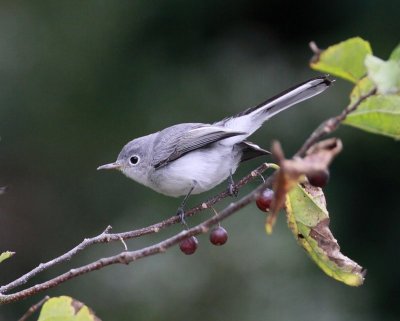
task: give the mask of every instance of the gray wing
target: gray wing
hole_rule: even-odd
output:
[[[154,145],[155,155],[153,158],[152,165],[156,168],[160,168],[190,152],[206,146],[229,137],[246,134],[243,132],[235,131],[224,127],[212,125],[193,123],[183,124],[173,126],[165,129],[159,133]]]

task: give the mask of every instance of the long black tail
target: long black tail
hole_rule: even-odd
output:
[[[230,138],[224,141],[229,144],[242,141],[254,132],[267,120],[278,113],[294,105],[319,94],[326,90],[333,82],[326,76],[323,76],[314,78],[290,88],[275,96],[254,107],[249,108],[242,112],[232,117],[228,118],[216,123],[215,125],[224,126],[236,131],[246,132],[249,135],[242,136],[242,135]]]

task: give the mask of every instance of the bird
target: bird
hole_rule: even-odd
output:
[[[176,213],[183,219],[185,203],[190,195],[203,193],[228,180],[228,191],[231,195],[235,194],[232,176],[242,162],[271,153],[246,139],[261,127],[263,123],[278,113],[294,105],[319,94],[329,88],[333,81],[326,75],[316,77],[294,86],[259,104],[234,115],[213,123],[183,123],[174,125],[154,133],[131,140],[121,150],[115,162],[99,166],[97,170],[107,170],[114,169],[120,171],[129,178],[159,193],[173,197],[185,196]]]

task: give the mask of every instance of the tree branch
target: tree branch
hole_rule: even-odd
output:
[[[40,264],[35,268],[29,272],[8,284],[0,287],[0,303],[7,303],[2,300],[7,296],[1,295],[1,294],[5,293],[16,287],[17,287],[26,283],[32,278],[38,274],[56,265],[70,260],[81,251],[94,244],[125,240],[139,237],[150,234],[156,233],[172,225],[180,222],[180,218],[175,215],[173,217],[152,225],[139,229],[131,231],[119,233],[109,233],[111,229],[111,225],[107,227],[104,232],[94,237],[85,239],[73,249],[58,257],[45,263]],[[189,217],[194,215],[199,212],[209,208],[230,195],[226,190],[213,197],[209,200],[185,212],[185,217]],[[265,171],[270,166],[266,163],[264,163],[258,167],[235,184],[236,188],[240,189]]]
[[[65,282],[70,279],[88,273],[92,271],[101,269],[109,265],[116,264],[127,264],[145,257],[164,252],[169,248],[177,244],[184,239],[196,235],[206,233],[212,227],[241,209],[256,199],[263,189],[271,185],[272,179],[267,179],[264,183],[247,195],[236,202],[232,203],[216,215],[200,224],[194,227],[179,233],[156,244],[134,251],[125,251],[117,255],[104,258],[80,267],[71,270],[48,281],[33,286],[15,293],[6,295],[0,294],[0,303],[3,304],[14,302],[58,285]],[[258,170],[255,170],[240,181],[245,181],[250,178],[258,175]],[[97,240],[104,237],[102,232],[98,237],[92,238]],[[264,164],[257,169],[266,169],[268,166]],[[112,236],[114,241],[117,234],[108,234],[107,236]],[[209,201],[209,203],[220,197],[221,194]],[[173,219],[165,220],[164,223]],[[120,234],[129,234],[129,232]],[[104,241],[108,242],[105,237]]]
[[[322,138],[327,135],[335,131],[346,118],[349,114],[357,109],[360,104],[368,98],[376,93],[376,88],[374,87],[367,93],[363,95],[356,101],[343,110],[338,116],[332,117],[328,119],[322,123],[317,128],[309,137],[302,146],[296,153],[293,157],[301,157],[305,156],[306,151],[314,144]]]
[[[50,288],[54,287],[73,278],[105,267],[114,264],[128,264],[142,258],[164,252],[169,248],[186,238],[195,235],[206,233],[209,228],[230,216],[245,206],[254,201],[265,188],[271,187],[275,176],[275,173],[254,190],[236,202],[232,203],[224,209],[217,215],[190,229],[181,232],[156,244],[134,251],[125,251],[120,254],[100,259],[88,264],[71,270],[45,282],[11,294],[3,294],[17,287],[24,284],[38,274],[56,265],[67,261],[91,245],[99,243],[108,243],[112,241],[120,241],[139,237],[157,232],[181,221],[176,215],[161,222],[139,229],[131,231],[119,233],[110,233],[111,226],[107,227],[106,230],[97,236],[85,239],[75,247],[66,253],[52,260],[41,264],[26,274],[4,286],[0,287],[0,304],[4,304],[17,301]],[[342,113],[323,122],[308,138],[302,146],[293,157],[303,157],[309,148],[325,136],[336,130],[344,120],[348,114],[352,112],[366,99],[376,93],[375,88],[344,109]],[[189,217],[211,207],[223,199],[229,196],[228,191],[223,191],[207,201],[189,210],[185,213],[185,217]],[[263,164],[257,168],[240,180],[235,186],[239,189],[264,172],[270,166],[267,164]]]
[[[18,321],[24,321],[28,320],[28,318],[40,308],[46,301],[50,299],[50,297],[49,296],[45,296],[44,298],[37,303],[30,307],[28,310]]]

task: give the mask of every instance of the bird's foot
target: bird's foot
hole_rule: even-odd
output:
[[[229,184],[228,187],[228,194],[233,197],[237,197],[238,195],[239,189],[234,185],[236,184]]]
[[[237,186],[235,184],[231,173],[228,179],[228,186],[227,190],[229,195],[232,197],[237,197],[238,195],[239,190]]]
[[[184,218],[185,216],[184,208],[183,207],[179,207],[177,210],[176,215],[178,216],[181,223],[183,225],[187,228],[188,228],[188,226]]]
[[[185,209],[186,202],[193,190],[197,184],[197,182],[193,180],[193,184],[186,196],[184,198],[181,204],[178,208],[176,213],[179,218],[181,223],[188,229],[188,226],[184,218],[185,216],[184,207]]]

